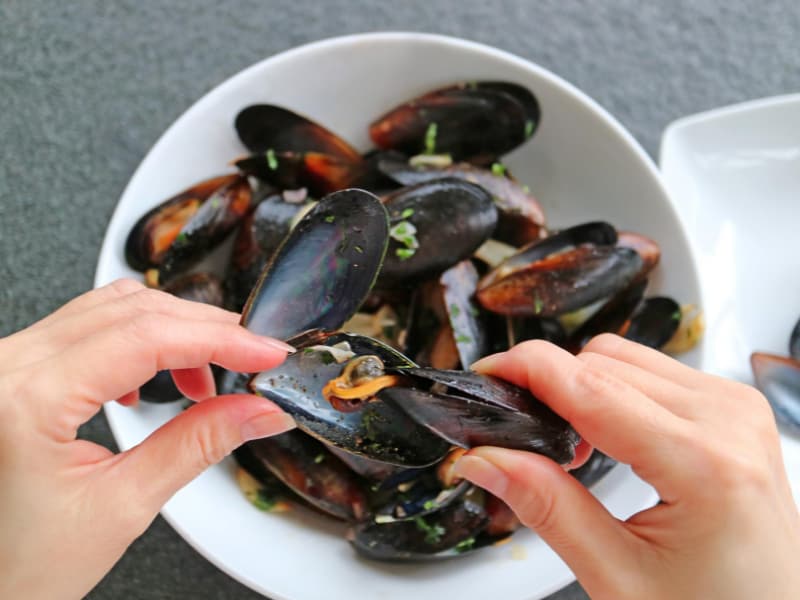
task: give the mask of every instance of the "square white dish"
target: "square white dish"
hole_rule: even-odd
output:
[[[660,164],[667,187],[690,240],[699,265],[707,325],[703,362],[706,371],[748,383],[754,382],[748,357],[755,350],[787,355],[790,331],[800,316],[800,253],[796,248],[800,219],[800,93],[747,102],[679,119],[665,129],[660,152]],[[796,501],[800,501],[800,440],[782,433],[784,457]]]

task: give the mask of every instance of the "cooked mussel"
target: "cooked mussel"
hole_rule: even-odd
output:
[[[617,236],[613,226],[599,222],[576,226],[525,247],[492,270],[479,282],[476,296],[481,304],[489,310],[511,316],[556,316],[571,312],[613,295],[626,287],[642,269],[643,260],[636,251],[630,248],[616,246]]]
[[[125,258],[130,267],[141,272],[158,266],[166,253],[185,225],[207,199],[218,190],[237,180],[238,175],[225,175],[206,180],[195,185],[164,201],[140,217],[128,235],[125,246]]]
[[[530,137],[538,124],[540,116],[538,102],[528,90],[515,84],[495,82],[469,82],[436,90],[409,101],[389,111],[371,124],[369,130],[371,139],[379,148],[396,150],[410,156],[421,154],[448,154],[456,161],[467,160],[476,164],[491,164],[500,156],[512,150]]]

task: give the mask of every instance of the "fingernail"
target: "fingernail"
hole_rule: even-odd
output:
[[[296,348],[282,341],[273,338],[265,337],[260,337],[261,341],[266,345],[272,348],[280,350],[286,352],[290,354],[296,352]]]
[[[508,479],[504,472],[483,458],[471,454],[467,454],[460,458],[455,464],[453,468],[454,472],[459,476],[470,481],[497,496],[502,498],[505,494],[508,487]]]
[[[244,442],[271,436],[287,431],[296,427],[295,422],[291,416],[281,411],[277,411],[264,414],[260,414],[242,423],[241,428],[242,439]]]
[[[484,372],[490,370],[491,368],[497,361],[502,355],[504,353],[497,353],[482,358],[470,365],[470,370],[478,372]]]

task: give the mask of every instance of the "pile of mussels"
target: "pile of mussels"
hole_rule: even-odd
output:
[[[368,131],[377,148],[363,155],[329,130],[287,109],[271,105],[251,105],[237,114],[234,127],[251,154],[234,162],[238,172],[203,181],[156,206],[137,222],[126,243],[126,259],[150,284],[177,295],[242,311],[242,325],[256,332],[289,341],[299,350],[274,370],[253,375],[218,371],[219,392],[251,390],[273,401],[295,417],[299,430],[246,444],[234,453],[241,467],[240,484],[257,507],[270,508],[287,496],[351,524],[349,538],[358,553],[381,560],[422,560],[460,555],[507,538],[520,524],[503,502],[454,478],[450,468],[460,451],[483,444],[538,452],[564,465],[572,460],[580,438],[570,425],[527,392],[508,383],[465,370],[478,358],[528,339],[544,338],[576,353],[595,334],[611,331],[660,349],[669,342],[686,347],[697,336],[699,323],[669,297],[644,298],[648,275],[660,258],[654,241],[603,222],[585,223],[559,231],[548,230],[542,209],[527,187],[513,178],[500,158],[532,136],[540,121],[540,106],[531,91],[507,82],[472,82],[439,89],[398,106],[371,124]],[[143,400],[167,401],[181,397],[162,372],[142,389]],[[575,475],[588,486],[600,479],[615,461],[597,452]],[[225,269],[207,273],[208,256],[227,251]]]

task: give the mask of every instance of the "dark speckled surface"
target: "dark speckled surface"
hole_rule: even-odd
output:
[[[792,0],[758,3],[741,0],[646,2],[631,0],[604,2],[551,0],[488,2],[484,0],[383,2],[351,0],[238,1],[180,0],[139,2],[4,0],[0,4],[0,257],[0,336],[23,327],[90,287],[105,226],[131,173],[163,130],[195,100],[227,77],[268,55],[320,38],[369,30],[412,30],[451,34],[491,44],[539,63],[583,89],[616,116],[654,157],[664,126],[677,117],[731,103],[800,90],[800,7]],[[93,600],[193,598],[260,598],[207,563],[159,518],[90,595]],[[82,429],[81,436],[113,447],[104,418],[99,415]],[[561,600],[587,598],[575,584],[552,597]]]

